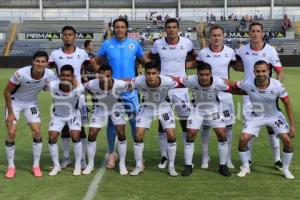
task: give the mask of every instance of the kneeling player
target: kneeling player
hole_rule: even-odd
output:
[[[152,121],[154,117],[158,117],[161,122],[163,127],[167,134],[167,139],[168,143],[167,145],[168,161],[168,165],[169,176],[177,176],[174,163],[175,162],[176,150],[175,125],[175,121],[174,114],[171,107],[170,103],[166,101],[167,96],[169,90],[176,87],[176,82],[171,78],[167,76],[160,75],[160,67],[153,62],[148,62],[145,66],[145,76],[139,76],[132,80],[132,86],[137,89],[141,92],[143,98],[139,112],[136,118],[136,134],[134,144],[134,154],[136,162],[136,166],[134,170],[130,173],[133,177],[143,172],[143,165],[142,167],[144,145],[143,140],[146,129],[149,129]]]
[[[204,122],[211,127],[212,127],[217,135],[218,141],[218,150],[220,162],[219,169],[219,173],[225,176],[230,176],[226,163],[227,162],[228,146],[225,127],[226,127],[222,114],[220,111],[220,104],[217,98],[218,93],[221,91],[228,91],[230,87],[225,83],[225,81],[218,77],[213,77],[211,73],[211,67],[208,63],[200,62],[197,68],[197,74],[184,79],[181,82],[192,91],[193,98],[192,103],[192,110],[188,119],[187,128],[188,129],[187,134],[184,153],[185,161],[185,167],[182,176],[189,176],[192,172],[192,161],[194,150],[194,143],[195,137],[200,128]]]
[[[99,71],[99,75],[100,79],[90,80],[86,85],[86,90],[93,95],[93,99],[95,99],[94,107],[92,117],[90,121],[90,125],[89,132],[87,149],[88,157],[88,164],[86,168],[83,172],[83,174],[89,174],[93,171],[94,167],[94,160],[96,149],[96,138],[99,131],[104,127],[107,122],[108,117],[111,119],[116,129],[118,138],[118,151],[120,159],[119,166],[121,176],[122,175],[127,175],[128,173],[125,162],[126,156],[127,146],[127,142],[125,134],[125,112],[123,104],[121,98],[121,93],[122,93],[128,90],[128,84],[122,80],[112,79],[113,72],[111,67],[107,65],[102,65]]]
[[[238,81],[234,86],[244,91],[249,95],[253,108],[253,113],[250,119],[246,120],[239,141],[239,153],[242,164],[241,171],[237,174],[239,177],[243,177],[250,173],[248,149],[248,142],[253,136],[257,137],[259,132],[262,127],[267,126],[271,127],[275,133],[281,140],[283,144],[283,174],[288,179],[294,179],[294,177],[289,170],[289,165],[293,155],[292,139],[295,135],[295,125],[292,110],[292,106],[289,100],[288,95],[283,85],[279,81],[269,77],[269,66],[266,62],[261,60],[256,62],[254,65],[255,80],[247,81]],[[290,124],[290,129],[283,114],[279,111],[276,103],[278,98],[281,99],[285,107]]]
[[[9,82],[5,89],[4,94],[6,105],[6,124],[8,133],[5,143],[8,162],[8,169],[5,178],[13,178],[15,174],[16,170],[14,163],[15,146],[14,142],[16,134],[16,126],[21,112],[23,112],[28,123],[32,131],[33,143],[33,166],[32,171],[34,175],[38,177],[42,176],[39,164],[42,147],[42,140],[40,128],[40,123],[41,123],[37,98],[37,96],[41,90],[45,87],[50,80],[55,78],[54,72],[49,69],[45,69],[48,63],[48,56],[46,52],[38,51],[33,55],[33,65],[24,67],[17,70],[14,75],[10,78]]]
[[[49,150],[54,166],[52,170],[49,174],[49,176],[55,176],[61,171],[61,167],[59,161],[58,148],[57,143],[57,139],[62,130],[65,125],[69,125],[70,133],[71,137],[74,144],[75,164],[73,175],[77,176],[81,174],[82,145],[80,137],[81,125],[81,115],[78,106],[80,95],[82,95],[84,91],[84,87],[76,80],[74,73],[74,68],[70,65],[64,65],[61,69],[60,76],[59,74],[60,81],[54,81],[49,84],[49,88],[52,96],[54,100],[54,109],[51,120],[49,124]]]

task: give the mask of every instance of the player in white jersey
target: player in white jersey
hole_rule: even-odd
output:
[[[179,77],[183,77],[187,75],[185,70],[187,57],[194,59],[196,56],[193,49],[193,43],[189,39],[182,37],[178,36],[179,32],[179,24],[177,20],[172,18],[166,20],[165,25],[166,37],[155,41],[151,50],[148,57],[156,59],[159,58],[160,60],[161,71],[161,75],[169,75]],[[169,91],[169,96],[173,105],[175,105],[175,109],[179,117],[182,130],[183,134],[182,135],[183,142],[185,141],[186,133],[186,120],[189,114],[190,108],[190,103],[189,96],[187,88],[177,88]],[[160,147],[161,155],[161,159],[158,168],[165,168],[167,165],[167,137],[160,124],[158,132],[158,136]]]
[[[210,28],[210,42],[209,47],[204,48],[199,51],[196,60],[205,62],[211,65],[212,69],[212,76],[219,77],[225,79],[229,79],[229,71],[230,65],[235,64],[236,60],[235,54],[234,50],[227,46],[223,44],[224,40],[224,30],[220,25],[215,25]],[[232,130],[232,126],[235,122],[235,116],[233,99],[231,93],[221,92],[217,94],[221,104],[220,105],[221,113],[222,111],[224,116],[226,127],[226,133],[228,144],[228,151],[227,166],[230,168],[234,168],[231,158],[231,149],[233,134]],[[208,153],[209,137],[210,128],[204,121],[201,134],[202,142],[202,159],[201,168],[205,169],[208,168],[208,163],[210,159]]]
[[[68,125],[70,132],[71,137],[74,144],[75,164],[73,175],[76,176],[81,175],[82,144],[80,137],[81,125],[81,114],[78,108],[78,104],[80,96],[84,93],[84,88],[82,84],[76,80],[74,72],[74,68],[70,65],[65,65],[61,67],[61,72],[59,76],[60,80],[56,81],[49,82],[49,89],[53,98],[53,111],[49,125],[49,150],[53,163],[53,168],[49,174],[49,176],[55,176],[61,171],[61,167],[59,161],[57,139],[62,130],[65,125]]]
[[[182,176],[189,176],[192,172],[192,161],[194,150],[194,142],[196,135],[203,123],[213,128],[217,136],[218,140],[218,150],[220,163],[219,166],[219,173],[224,176],[229,177],[231,175],[226,164],[227,163],[228,145],[225,128],[225,123],[222,111],[220,108],[220,103],[218,97],[219,92],[226,92],[230,91],[230,87],[226,84],[224,80],[216,76],[212,76],[212,69],[210,64],[203,62],[199,62],[197,68],[197,75],[190,76],[181,80],[182,84],[189,88],[192,94],[192,109],[187,122],[187,138],[186,138],[184,154],[185,166]]]
[[[39,51],[34,54],[32,66],[28,66],[18,69],[10,79],[5,89],[4,94],[6,105],[6,114],[7,138],[5,144],[8,163],[8,169],[5,178],[13,178],[15,174],[16,170],[14,162],[15,152],[15,144],[14,144],[16,133],[17,122],[22,111],[24,113],[26,120],[32,131],[33,143],[33,166],[32,171],[34,175],[38,177],[42,176],[39,163],[42,149],[42,139],[40,127],[41,120],[40,119],[39,107],[37,97],[40,91],[44,89],[48,82],[55,78],[55,75],[53,71],[49,69],[45,69],[48,63],[48,56],[46,52]]]
[[[255,76],[253,73],[254,63],[259,60],[263,60],[270,64],[271,69],[270,72],[270,78],[271,76],[272,68],[276,72],[278,81],[282,81],[284,76],[283,72],[283,68],[281,64],[277,53],[275,49],[268,44],[263,41],[263,27],[261,23],[257,22],[253,22],[249,27],[250,43],[249,43],[238,49],[236,53],[238,60],[241,60],[243,64],[244,78],[246,80],[253,80]],[[272,129],[267,127],[269,135],[269,141],[273,151],[274,167],[279,170],[282,170],[282,164],[280,156],[280,144],[279,140]],[[248,96],[244,96],[243,105],[243,117],[245,121],[247,118],[251,117],[252,109],[251,102]],[[249,161],[251,164],[252,157],[251,155],[254,138],[249,142]]]
[[[90,64],[95,64],[91,61],[89,56],[85,50],[75,46],[76,30],[71,26],[66,26],[62,28],[62,38],[64,46],[62,48],[52,51],[49,58],[49,66],[56,67],[58,76],[60,73],[61,67],[67,64],[72,66],[74,69],[75,77],[80,84],[81,82],[81,75],[82,67],[86,67]],[[70,136],[69,131],[67,125],[63,130],[61,135],[62,141],[63,152],[64,156],[61,167],[66,168],[70,164],[70,160],[69,156],[70,152],[69,147]],[[81,136],[83,147],[83,154],[82,167],[85,168],[86,164],[85,160],[86,144],[86,136],[84,127],[82,127]],[[83,119],[87,119],[87,113],[86,109],[81,109],[82,113],[81,114]],[[82,97],[79,107],[84,108],[85,104],[84,97]],[[82,119],[82,126],[86,122]]]
[[[83,172],[83,174],[89,174],[93,171],[94,167],[94,159],[96,151],[96,138],[99,131],[107,124],[108,118],[111,118],[117,132],[118,140],[119,165],[120,175],[127,175],[128,173],[125,162],[126,158],[127,146],[127,142],[125,134],[125,123],[126,125],[125,116],[125,110],[124,106],[122,102],[122,98],[121,94],[128,91],[128,84],[124,81],[112,78],[113,72],[112,68],[108,65],[101,65],[99,71],[99,75],[100,79],[90,80],[86,85],[86,90],[91,94],[93,99],[95,100],[94,104],[93,113],[90,122],[90,126],[89,130],[87,150],[88,160],[88,164],[86,168]]]
[[[136,135],[134,141],[134,154],[136,162],[136,166],[134,170],[130,173],[133,176],[139,175],[144,170],[142,165],[143,161],[143,155],[144,145],[143,141],[144,135],[147,129],[151,128],[151,123],[154,117],[156,117],[160,120],[165,131],[166,131],[167,137],[168,169],[170,176],[176,176],[178,175],[175,169],[176,146],[177,148],[175,133],[175,118],[170,104],[167,100],[168,96],[168,91],[176,87],[176,82],[171,77],[160,75],[160,67],[155,63],[151,61],[145,64],[145,75],[139,76],[132,80],[132,87],[136,89],[140,92],[142,97],[142,101],[139,112],[136,118]]]
[[[271,127],[274,131],[276,136],[280,138],[283,144],[283,174],[288,179],[294,179],[294,177],[289,170],[289,165],[293,155],[292,139],[295,135],[296,132],[294,119],[292,110],[292,106],[289,100],[287,91],[282,84],[277,80],[269,77],[269,65],[267,61],[259,60],[254,65],[255,80],[250,80],[238,81],[234,86],[244,91],[249,95],[253,108],[253,112],[249,119],[245,121],[241,136],[239,142],[239,153],[242,164],[241,171],[237,174],[239,177],[243,177],[250,173],[248,147],[248,143],[253,136],[258,137],[259,132],[262,127],[267,126]],[[283,114],[279,110],[277,103],[278,98],[282,99],[290,124],[290,128]]]

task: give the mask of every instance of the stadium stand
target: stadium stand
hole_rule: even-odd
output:
[[[68,8],[85,8],[86,6],[86,1],[84,0],[67,0],[63,1],[59,0],[43,0],[43,6],[46,8],[59,8],[63,7]]]
[[[0,0],[0,8],[38,8],[39,6],[39,0]]]

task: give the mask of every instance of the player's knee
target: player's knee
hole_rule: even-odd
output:
[[[126,138],[125,134],[118,134],[118,140],[121,141],[125,141],[126,139]]]
[[[42,143],[42,138],[40,137],[36,138],[33,138],[33,142],[36,143]]]
[[[143,138],[135,137],[134,140],[135,143],[143,143]]]
[[[95,135],[89,135],[88,137],[88,141],[91,142],[95,142],[97,137],[96,133]]]
[[[51,144],[56,144],[57,142],[57,138],[49,138],[48,142],[51,146]]]
[[[77,143],[81,142],[81,138],[79,137],[72,137],[72,141],[74,144]]]
[[[6,148],[7,147],[11,147],[15,145],[15,142],[13,141],[6,140],[5,143]]]
[[[172,138],[168,138],[167,141],[169,143],[175,143],[176,142],[176,138],[174,137],[170,137]]]

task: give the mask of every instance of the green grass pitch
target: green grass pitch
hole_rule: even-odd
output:
[[[216,136],[212,133],[209,151],[211,158],[209,170],[200,170],[201,147],[199,135],[196,142],[194,160],[195,167],[193,173],[190,177],[169,177],[166,170],[159,170],[157,166],[159,159],[159,148],[156,135],[157,123],[153,123],[151,130],[146,134],[144,155],[146,168],[143,174],[137,177],[120,176],[117,170],[105,172],[97,191],[96,199],[126,200],[153,199],[182,199],[186,200],[195,199],[268,199],[272,200],[279,199],[300,199],[300,158],[299,154],[300,140],[298,134],[293,141],[295,149],[295,154],[291,166],[291,170],[297,179],[291,181],[285,180],[279,171],[273,170],[273,161],[266,131],[262,130],[259,137],[254,144],[252,174],[244,179],[236,176],[240,163],[237,148],[237,144],[241,129],[241,122],[239,118],[234,128],[233,159],[236,169],[232,170],[232,177],[228,178],[223,177],[218,174],[218,162]],[[0,199],[27,199],[34,200],[45,199],[49,200],[72,199],[83,199],[86,192],[101,164],[107,148],[105,131],[101,132],[97,139],[96,168],[92,175],[76,177],[72,176],[72,166],[55,177],[49,177],[48,174],[52,163],[48,149],[48,140],[47,131],[49,119],[49,110],[52,100],[48,93],[42,92],[39,97],[42,122],[43,148],[41,163],[43,177],[37,179],[31,174],[32,158],[32,139],[30,130],[22,116],[18,124],[16,143],[16,155],[15,160],[17,171],[16,176],[12,181],[4,178],[7,166],[4,144],[6,137],[6,131],[3,114],[0,115],[0,142],[1,146],[0,151]],[[300,106],[299,80],[300,68],[285,68],[285,84],[293,104],[293,108],[297,126],[299,134]],[[0,69],[0,87],[1,95],[0,108],[4,111],[4,104],[3,91],[8,79],[13,73],[14,69]],[[178,172],[183,171],[183,150],[180,127],[177,131],[177,148],[176,167]],[[133,147],[128,128],[127,131],[128,144],[127,161],[127,166],[130,172],[134,168]],[[240,114],[241,97],[235,97],[236,112]],[[234,72],[231,76],[233,80],[241,79],[242,74]]]

